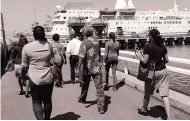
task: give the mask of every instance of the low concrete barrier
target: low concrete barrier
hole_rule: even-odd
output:
[[[170,89],[169,92],[170,103],[171,105],[172,106],[176,108],[181,111],[186,112],[184,113],[190,114],[190,97],[183,94],[182,94]],[[135,77],[119,71],[117,71],[117,76],[118,80],[126,79],[125,80],[125,84],[142,92],[144,92],[144,82],[139,80]],[[157,99],[161,101],[162,101],[162,100],[159,94],[157,93],[155,93],[152,97]],[[110,75],[111,77],[111,73],[110,71]],[[142,96],[142,100],[143,102],[143,98]]]

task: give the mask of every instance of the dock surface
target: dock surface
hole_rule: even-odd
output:
[[[63,88],[54,88],[52,97],[53,107],[52,112],[51,119],[56,120],[78,120],[76,119],[85,120],[158,120],[165,119],[165,115],[166,115],[164,110],[163,103],[156,99],[152,98],[149,105],[151,112],[148,116],[139,115],[137,109],[142,106],[142,101],[144,94],[133,88],[129,87],[125,85],[119,88],[118,91],[112,91],[112,88],[108,91],[105,92],[106,98],[106,102],[108,105],[108,111],[104,114],[99,114],[96,103],[96,92],[95,87],[93,81],[91,81],[87,98],[88,104],[82,104],[77,102],[77,98],[79,97],[80,93],[80,87],[78,83],[74,84],[69,84],[70,76],[70,68],[69,64],[63,66],[63,78],[66,83]],[[14,72],[7,72],[3,77],[1,81],[1,119],[6,120],[34,120],[36,119],[33,112],[32,106],[32,102],[31,98],[25,98],[24,96],[18,95],[19,89],[18,83],[16,78]],[[176,120],[190,120],[190,115],[180,111],[172,107],[171,108],[171,119]],[[112,84],[112,81],[110,77],[110,84]]]

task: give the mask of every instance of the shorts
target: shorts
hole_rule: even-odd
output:
[[[109,67],[114,64],[116,64],[117,66],[118,62],[118,57],[116,56],[112,56],[114,57],[108,57],[106,62],[106,66]]]
[[[147,81],[145,81],[145,87],[144,85],[145,89],[145,94],[151,95],[155,94],[153,93],[158,90],[161,97],[164,97],[169,96],[169,84],[168,75],[166,69],[162,69],[164,70],[156,71],[155,70],[155,74],[154,77],[153,82],[152,84]]]

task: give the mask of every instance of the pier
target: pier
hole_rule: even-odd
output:
[[[144,46],[149,40],[147,37],[132,37],[134,36],[122,37],[120,36],[116,39],[120,42],[121,48],[122,50],[129,49],[134,49],[135,45],[136,46],[140,48],[143,48]],[[190,35],[176,35],[174,36],[162,36],[163,41],[166,46],[182,45],[190,45]],[[102,41],[100,42],[102,43],[101,46],[102,47],[104,48],[105,46],[105,42],[109,40],[107,39],[102,39],[104,38],[98,40]]]
[[[146,120],[165,119],[165,114],[163,105],[161,101],[155,97],[151,97],[151,100],[149,106],[152,112],[147,116],[139,115],[137,109],[142,106],[142,101],[144,94],[139,90],[139,86],[133,87],[136,81],[132,76],[127,76],[125,82],[127,83],[121,87],[115,92],[110,89],[109,91],[105,92],[106,98],[106,102],[108,105],[108,109],[106,113],[102,115],[98,114],[96,103],[96,94],[95,87],[92,80],[90,85],[87,99],[88,103],[86,104],[81,104],[76,101],[80,93],[80,89],[79,84],[69,84],[70,76],[70,68],[69,64],[63,66],[62,70],[63,72],[63,77],[65,84],[63,88],[54,88],[53,93],[53,107],[51,119],[54,120],[78,120],[76,119],[85,120],[142,120]],[[18,89],[18,83],[16,78],[14,72],[7,72],[3,77],[1,81],[1,119],[8,120],[14,119],[21,120],[35,120],[35,117],[33,113],[32,106],[32,102],[31,98],[26,98],[23,96],[18,95],[19,90]],[[186,120],[190,119],[190,115],[181,110],[178,109],[172,105],[171,110],[171,118],[175,120]],[[117,72],[118,80],[125,78],[124,73]],[[112,84],[112,77],[110,77],[110,84]]]

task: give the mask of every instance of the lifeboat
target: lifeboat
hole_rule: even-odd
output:
[[[103,21],[100,19],[93,19],[90,24],[96,31],[97,32],[97,36],[101,38],[103,35],[102,33],[104,29],[105,31],[105,29],[108,25],[108,23],[104,21]]]
[[[85,19],[85,17],[73,17],[69,19],[68,23],[68,27],[72,28],[76,34],[77,33],[80,32],[81,28],[83,28],[87,23]]]

